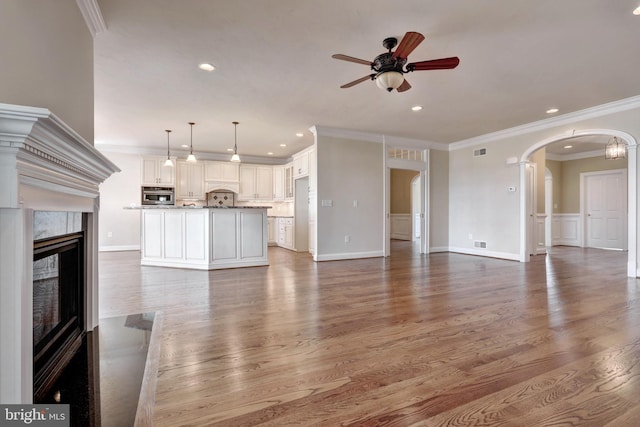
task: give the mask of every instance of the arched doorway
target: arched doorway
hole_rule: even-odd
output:
[[[608,129],[596,129],[592,130],[574,131],[568,134],[557,135],[535,143],[522,154],[520,161],[520,185],[522,189],[520,201],[520,262],[529,262],[530,248],[532,244],[532,236],[529,217],[531,194],[530,186],[529,159],[534,152],[552,143],[582,136],[602,135],[615,136],[626,143],[628,150],[627,196],[628,208],[628,224],[627,228],[628,244],[627,275],[631,277],[637,277],[637,147],[637,143],[634,137],[624,132]]]

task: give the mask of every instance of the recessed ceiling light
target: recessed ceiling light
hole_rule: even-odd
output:
[[[551,114],[556,113],[560,110],[557,108],[551,108],[546,111],[547,114]]]
[[[200,63],[198,67],[202,70],[207,71],[211,71],[215,70],[215,66],[209,63]]]
[[[633,14],[636,15],[640,15],[640,6],[638,6],[635,10],[634,8]]]
[[[283,143],[283,144],[278,145],[281,147],[286,147],[287,145]]]
[[[226,151],[231,152],[235,151],[232,149],[234,148],[227,148]]]
[[[423,107],[418,105],[417,105],[415,106],[414,106],[411,108],[413,112],[414,111],[418,111],[422,110]]]
[[[267,155],[273,155],[273,152],[268,152]]]
[[[296,136],[298,137],[302,137],[305,135],[302,133],[296,133]]]
[[[181,147],[184,148],[189,148],[189,145],[185,144],[181,144]]]
[[[573,146],[571,145],[566,145],[562,148],[567,149],[573,148]]]

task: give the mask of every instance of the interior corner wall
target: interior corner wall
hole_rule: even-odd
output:
[[[531,157],[531,161],[536,164],[536,196],[535,194],[536,202],[536,207],[537,213],[541,214],[545,214],[545,175],[546,149],[543,147],[535,152]]]
[[[19,105],[47,108],[77,132],[90,143],[94,142],[93,38],[75,0],[2,0],[0,7],[0,55],[2,59],[2,77],[0,81],[0,102]]]
[[[379,143],[353,140],[318,135],[316,143],[317,169],[317,251],[314,257],[318,260],[359,258],[375,256],[382,256],[384,252],[384,209],[383,190],[384,186],[383,145]]]
[[[123,208],[134,204],[138,206],[141,202],[141,157],[137,155],[107,152],[102,153],[120,168],[121,172],[112,175],[100,185],[99,243],[99,251],[140,250],[140,210],[128,210]]]
[[[430,150],[429,159],[429,221],[429,234],[430,240],[429,244],[430,250],[446,250],[449,245],[449,151]]]

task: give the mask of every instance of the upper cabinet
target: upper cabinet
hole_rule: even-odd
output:
[[[303,152],[293,156],[293,174],[294,180],[301,177],[308,176],[309,168],[309,159],[308,152]]]
[[[230,182],[239,182],[239,164],[237,163],[216,161],[205,161],[205,181]]]
[[[238,200],[273,200],[273,171],[271,166],[265,166],[241,164],[239,169],[240,175],[240,190],[238,196]]]
[[[290,164],[285,165],[284,172],[284,183],[285,191],[284,189],[285,196],[285,200],[293,200],[293,170],[294,168],[293,163],[288,163]]]
[[[273,201],[283,201],[285,198],[285,185],[284,176],[285,166],[273,166]]]
[[[160,185],[167,186],[175,186],[175,171],[173,166],[163,166],[167,158],[146,157],[141,160],[141,181],[142,186],[156,186]],[[175,165],[175,159],[173,159],[174,163]]]
[[[204,172],[205,168],[202,162],[193,163],[180,160],[176,164],[177,173],[176,200],[186,199],[199,200],[205,200],[204,183]]]

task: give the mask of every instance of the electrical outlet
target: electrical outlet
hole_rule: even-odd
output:
[[[350,235],[345,235],[344,239],[345,243],[349,243],[350,241]]]
[[[110,230],[108,233],[107,231],[107,236],[108,238],[112,238],[113,236],[113,234]]]
[[[470,232],[468,235],[468,239],[471,240],[473,240],[473,236]]]

